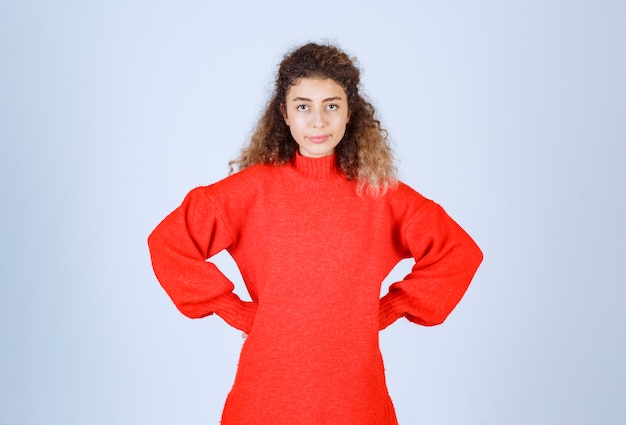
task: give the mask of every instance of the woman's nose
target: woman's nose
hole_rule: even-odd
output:
[[[314,109],[312,114],[313,126],[315,128],[320,128],[324,127],[324,122],[323,115],[322,111],[315,109]]]

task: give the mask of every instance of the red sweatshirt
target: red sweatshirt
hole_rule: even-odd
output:
[[[234,327],[248,334],[243,346],[234,384],[224,407],[221,425],[394,425],[398,423],[387,390],[377,333],[401,317],[422,325],[441,324],[463,296],[483,256],[474,242],[438,205],[401,183],[381,196],[357,195],[356,185],[337,169],[334,156],[313,159],[297,155],[293,162],[282,166],[254,165],[212,185],[193,189],[178,208],[163,220],[148,238],[155,275],[180,311],[193,319],[216,313]],[[244,302],[233,292],[234,284],[206,259],[226,248],[238,265],[253,302]],[[379,300],[382,281],[400,260],[411,257],[416,260],[410,275],[390,286],[389,293]]]

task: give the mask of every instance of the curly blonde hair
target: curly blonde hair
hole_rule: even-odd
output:
[[[293,138],[281,112],[281,105],[285,104],[288,90],[302,78],[331,79],[340,85],[346,93],[350,112],[350,119],[347,125],[345,135],[335,149],[337,165],[349,180],[357,180],[359,191],[364,189],[373,194],[382,193],[397,183],[397,176],[387,132],[376,117],[374,107],[359,94],[360,72],[353,59],[333,45],[310,43],[301,46],[287,53],[279,65],[273,94],[251,137],[249,144],[243,148],[238,158],[229,162],[230,173],[240,170],[257,163],[281,165],[291,161],[299,147]]]

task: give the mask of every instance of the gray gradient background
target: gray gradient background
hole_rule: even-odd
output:
[[[421,424],[622,424],[626,422],[625,204],[626,162],[626,3],[619,1],[262,2],[0,1],[0,196],[2,206],[0,288],[0,425],[135,424],[216,424],[234,375],[242,337],[216,317],[192,321],[177,312],[152,275],[145,239],[153,227],[195,186],[219,180],[249,134],[268,95],[277,62],[288,48],[303,41],[329,39],[360,59],[365,90],[392,136],[403,180],[440,203],[471,233],[485,252],[485,260],[468,294],[444,326],[424,329],[402,320],[380,334],[390,390],[402,425]],[[223,254],[217,260],[242,289],[232,262]],[[400,278],[410,265],[404,261],[389,279]]]

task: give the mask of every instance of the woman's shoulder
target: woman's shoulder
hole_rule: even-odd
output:
[[[402,220],[410,219],[419,215],[428,209],[436,205],[435,202],[428,198],[408,184],[402,181],[398,181],[396,185],[388,190],[385,196],[386,197],[394,216]]]
[[[216,200],[227,200],[235,198],[249,198],[260,192],[265,190],[278,176],[280,166],[261,164],[255,164],[227,176],[215,182],[195,188],[191,192],[201,192],[203,195]]]
[[[255,164],[235,172],[205,187],[213,189],[211,190],[219,190],[223,188],[227,188],[230,190],[238,188],[248,189],[263,183],[274,178],[277,171],[280,166],[265,164]]]
[[[396,184],[387,191],[387,195],[393,203],[409,203],[421,205],[429,203],[433,201],[426,197],[420,192],[405,182],[399,180]]]

